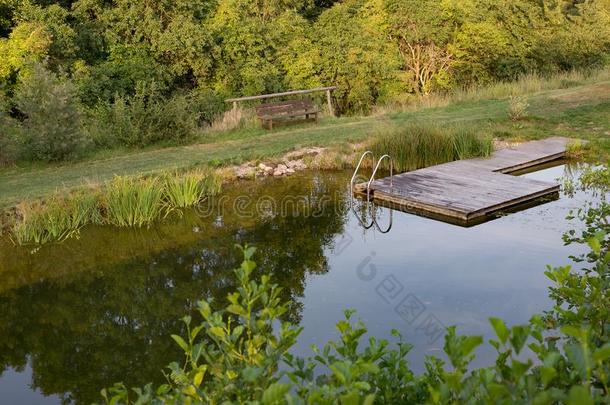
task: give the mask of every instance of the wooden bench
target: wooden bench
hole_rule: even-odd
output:
[[[256,113],[263,127],[269,129],[273,129],[274,122],[297,122],[301,118],[306,121],[313,120],[317,123],[319,111],[310,99],[304,99],[302,100],[291,100],[273,103],[263,104],[256,107]]]

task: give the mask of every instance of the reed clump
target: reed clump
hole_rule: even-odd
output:
[[[55,196],[45,201],[25,202],[16,207],[18,219],[12,231],[12,237],[15,242],[21,245],[33,244],[40,245],[52,242],[59,242],[77,234],[82,227],[90,223],[99,222],[98,197],[96,193],[81,191],[65,197]]]
[[[219,193],[221,186],[221,181],[220,177],[210,172],[198,170],[184,174],[176,173],[166,176],[164,180],[164,197],[169,209],[180,208],[186,208],[198,204],[207,196],[215,195]]]
[[[41,245],[54,242],[60,242],[78,234],[81,228],[90,224],[110,225],[124,227],[138,227],[147,226],[161,218],[173,209],[194,206],[203,200],[206,196],[219,194],[222,181],[216,173],[197,170],[191,172],[166,174],[156,177],[135,178],[118,176],[108,183],[96,189],[85,189],[66,195],[57,195],[43,201],[22,202],[17,208],[9,231],[11,239],[18,245]]]
[[[479,135],[474,129],[461,127],[442,128],[431,125],[423,125],[412,124],[404,126],[389,126],[382,129],[374,137],[369,147],[376,156],[391,155],[397,172],[404,172],[460,159],[489,156],[493,150],[493,138],[489,136]]]
[[[102,198],[102,203],[105,223],[122,227],[141,227],[149,224],[159,218],[164,209],[163,200],[163,190],[159,180],[154,178],[137,179],[117,176],[105,187]]]

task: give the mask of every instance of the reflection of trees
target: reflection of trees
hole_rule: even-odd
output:
[[[83,248],[71,251],[69,245],[55,247],[64,254],[52,254],[53,262],[45,262],[45,256],[38,255],[30,260],[40,281],[34,282],[26,277],[27,284],[0,293],[0,370],[9,367],[23,368],[29,357],[32,363],[33,385],[46,394],[63,394],[66,400],[85,402],[99,399],[99,389],[122,379],[127,385],[140,385],[149,381],[160,382],[163,378],[160,370],[169,362],[181,356],[169,336],[182,328],[179,318],[192,309],[196,300],[206,297],[223,302],[234,283],[232,269],[240,263],[239,253],[232,247],[236,243],[249,243],[257,246],[258,273],[271,272],[274,280],[283,287],[286,298],[295,301],[288,316],[294,321],[300,320],[299,297],[303,296],[306,275],[328,272],[324,249],[331,244],[334,236],[342,231],[343,217],[332,209],[336,201],[331,200],[319,216],[266,215],[264,219],[243,220],[228,209],[223,215],[221,227],[213,225],[215,218],[200,218],[190,214],[180,221],[148,232],[152,241],[167,234],[168,230],[187,232],[195,225],[201,230],[196,239],[143,256],[139,250],[148,251],[146,238],[127,239],[124,233],[100,233],[105,239],[93,238],[85,234],[71,245]],[[310,188],[311,181],[295,178],[273,183],[273,192],[335,196],[334,191],[344,184],[343,176],[318,179],[316,187]],[[227,190],[228,195],[246,191],[254,198],[270,188],[252,185],[246,190]],[[117,262],[115,257],[125,254],[131,248],[135,257]],[[100,261],[102,249],[109,262]],[[10,276],[10,268],[2,271]],[[118,246],[113,256],[113,244]],[[88,260],[87,254],[96,259]]]

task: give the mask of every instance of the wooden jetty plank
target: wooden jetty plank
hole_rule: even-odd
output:
[[[444,218],[454,219],[460,224],[465,225],[518,205],[526,204],[546,196],[558,196],[559,184],[513,176],[506,174],[552,161],[563,157],[570,139],[558,137],[529,142],[494,152],[490,158],[462,160],[421,169],[377,180],[371,184],[371,194],[375,202],[390,204],[396,208],[425,215],[432,214]]]

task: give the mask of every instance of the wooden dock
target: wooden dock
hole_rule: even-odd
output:
[[[543,140],[528,142],[494,152],[491,157],[456,161],[400,174],[394,175],[391,183],[389,177],[373,181],[370,190],[372,200],[377,204],[408,212],[441,220],[463,226],[471,226],[495,217],[502,212],[510,212],[526,205],[536,205],[558,197],[560,184],[518,177],[510,174],[564,158],[567,145],[571,140],[567,138],[554,137]],[[362,193],[363,189],[362,184],[358,188]]]

